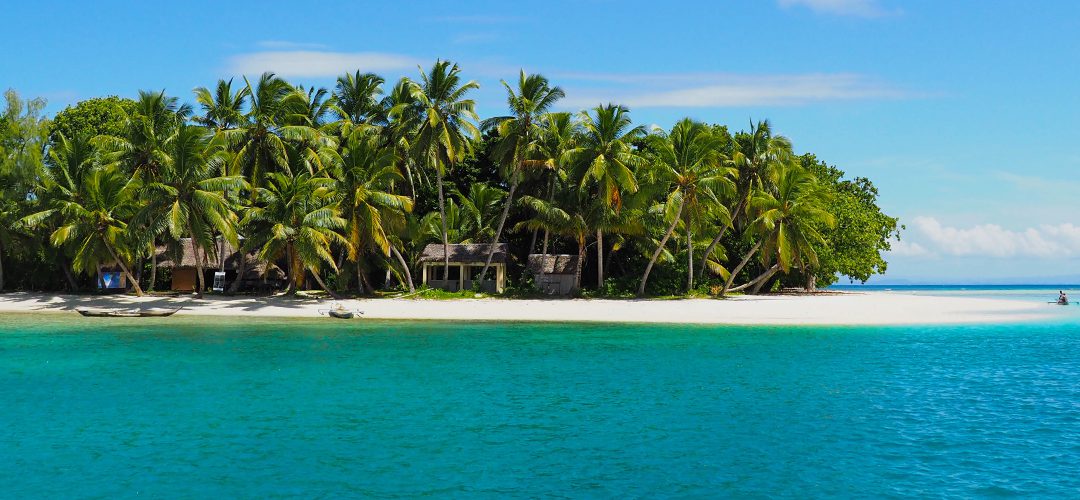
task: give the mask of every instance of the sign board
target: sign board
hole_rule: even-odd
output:
[[[126,284],[121,272],[103,272],[100,274],[101,278],[99,285],[99,289],[121,289],[126,288]]]
[[[214,274],[214,279],[213,283],[212,290],[216,292],[223,292],[225,284],[225,273],[221,271],[216,271]]]

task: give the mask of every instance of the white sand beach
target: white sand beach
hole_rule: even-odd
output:
[[[652,323],[785,325],[868,325],[978,323],[1033,320],[1048,316],[1053,312],[1039,303],[979,298],[922,296],[883,292],[735,297],[724,300],[704,299],[667,300],[584,300],[463,299],[457,300],[383,299],[340,300],[346,308],[362,310],[366,319],[418,320],[537,321],[566,321]],[[196,316],[319,318],[334,301],[284,297],[215,297],[198,300],[188,297],[158,297],[59,295],[9,293],[0,295],[0,312],[74,312],[75,308],[184,307],[177,315]]]

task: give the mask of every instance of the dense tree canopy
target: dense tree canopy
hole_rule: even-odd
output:
[[[850,178],[810,154],[795,155],[791,140],[775,132],[769,121],[751,122],[744,132],[684,118],[668,130],[648,130],[633,123],[630,109],[612,102],[574,113],[556,111],[564,91],[544,76],[522,72],[505,82],[506,113],[482,121],[472,97],[477,86],[451,61],[438,61],[417,75],[389,85],[380,75],[344,70],[332,90],[293,84],[273,74],[221,80],[184,96],[141,90],[135,100],[111,96],[82,101],[45,120],[42,100],[23,100],[9,90],[0,124],[0,288],[49,289],[87,287],[103,266],[122,269],[136,290],[156,287],[158,247],[177,249],[183,240],[197,256],[214,256],[223,241],[257,254],[264,270],[276,269],[286,276],[288,292],[315,286],[334,292],[372,293],[380,288],[414,289],[418,257],[426,244],[479,243],[486,244],[509,243],[511,290],[527,294],[533,277],[523,269],[528,254],[568,253],[578,257],[576,282],[581,294],[638,295],[756,293],[786,286],[821,287],[843,278],[864,280],[887,269],[883,254],[898,235],[898,221],[880,211],[877,188],[866,178]],[[3,259],[18,263],[5,284]],[[199,272],[198,293],[206,287]]]

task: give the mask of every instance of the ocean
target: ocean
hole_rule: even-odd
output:
[[[880,327],[779,327],[263,320],[175,318],[123,320],[21,315],[0,315],[0,495],[7,497],[490,497],[700,497],[1077,496],[1080,478],[1080,307],[1071,307],[1046,320],[1026,324]],[[1043,297],[1024,290],[947,290],[894,292]]]

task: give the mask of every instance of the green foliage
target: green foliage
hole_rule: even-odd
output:
[[[878,191],[869,179],[859,177],[849,180],[843,178],[845,172],[819,161],[812,153],[800,157],[801,164],[815,174],[822,185],[829,193],[826,210],[835,217],[836,223],[834,227],[822,227],[821,232],[826,243],[818,248],[819,265],[814,270],[817,286],[826,286],[835,282],[842,276],[865,283],[872,275],[885,273],[888,265],[881,254],[890,249],[890,240],[899,237],[898,219],[884,214],[877,204]]]
[[[136,103],[130,99],[113,96],[108,96],[83,100],[58,112],[52,121],[52,132],[50,136],[50,142],[54,144],[58,141],[58,136],[62,135],[70,139],[80,135],[91,137],[100,135],[121,136],[126,126],[128,116],[134,112]]]

